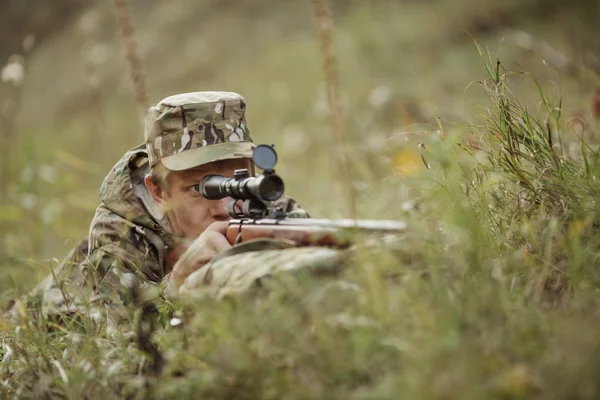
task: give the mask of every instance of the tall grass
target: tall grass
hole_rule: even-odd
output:
[[[110,398],[194,398],[277,399],[281,398],[382,399],[411,398],[594,399],[600,392],[597,376],[599,347],[597,203],[598,147],[572,134],[573,124],[563,120],[560,97],[553,98],[542,84],[536,83],[539,107],[532,111],[510,90],[533,77],[512,74],[482,52],[489,76],[480,83],[491,101],[481,109],[481,121],[466,128],[477,141],[465,142],[459,130],[447,130],[447,140],[438,142],[426,155],[432,167],[405,184],[420,186],[420,198],[405,218],[409,228],[404,235],[380,241],[367,240],[356,248],[351,261],[338,277],[312,276],[309,271],[278,275],[256,290],[218,302],[208,299],[177,304],[175,314],[184,323],[148,331],[145,320],[133,317],[135,335],[129,339],[86,321],[74,332],[54,324],[40,317],[25,315],[25,324],[1,332],[0,397]],[[372,197],[390,195],[382,189]],[[160,352],[160,370],[154,348]]]
[[[130,75],[130,79],[133,86],[136,100],[141,110],[141,115],[144,116],[149,106],[149,101],[143,73],[142,63],[137,51],[137,47],[135,35],[135,31],[132,19],[129,0],[114,0],[114,5],[118,23],[125,48],[125,57],[128,63]]]
[[[489,77],[480,84],[490,96],[490,105],[484,109],[485,122],[477,151],[485,154],[484,161],[478,163],[470,174],[471,180],[466,185],[467,197],[477,217],[488,224],[490,230],[505,248],[519,250],[531,265],[537,265],[535,289],[536,296],[549,295],[554,302],[563,300],[563,291],[573,292],[575,286],[584,282],[597,282],[594,271],[598,261],[595,248],[600,244],[597,239],[598,215],[597,199],[599,192],[597,177],[599,170],[599,153],[595,141],[596,134],[592,124],[579,117],[564,119],[561,95],[553,96],[549,89],[529,74],[507,72],[498,60],[486,54],[485,65]],[[537,108],[533,112],[512,93],[509,82],[519,77],[524,84],[532,85],[538,94]],[[479,53],[484,56],[483,50],[478,46]]]
[[[231,88],[253,97],[249,112],[259,138],[280,145],[283,174],[294,196],[314,214],[334,215],[339,205],[324,195],[340,173],[327,170],[331,157],[317,97],[321,75],[333,74],[330,82],[342,81],[344,109],[351,118],[347,140],[367,153],[352,160],[368,167],[372,180],[353,183],[360,215],[405,219],[409,228],[402,236],[379,241],[367,238],[338,277],[312,276],[308,271],[278,276],[254,291],[219,302],[208,300],[177,304],[174,316],[159,309],[160,328],[147,310],[131,309],[132,334],[124,335],[87,320],[58,324],[34,310],[26,312],[18,302],[13,309],[25,320],[18,328],[0,319],[0,398],[338,398],[342,399],[451,398],[598,398],[599,333],[598,288],[597,132],[593,121],[567,112],[583,103],[572,96],[568,102],[545,80],[520,72],[510,72],[480,48],[487,74],[480,82],[479,115],[471,125],[449,125],[464,86],[478,67],[471,44],[460,44],[464,18],[486,31],[499,29],[497,14],[520,14],[520,1],[466,8],[453,0],[431,7],[430,3],[337,2],[335,47],[331,38],[331,16],[325,17],[325,51],[317,53],[311,26],[299,16],[309,14],[309,2],[246,2],[189,4],[195,12],[160,2],[138,15],[139,54],[144,58],[150,92],[168,94],[191,89]],[[46,265],[28,258],[39,253],[59,255],[63,238],[84,235],[96,201],[97,184],[126,146],[137,144],[141,138],[132,103],[122,90],[125,64],[112,48],[114,27],[109,14],[96,38],[109,62],[98,64],[106,137],[103,152],[90,145],[86,134],[93,123],[77,91],[79,38],[70,31],[33,54],[31,81],[22,94],[26,102],[18,125],[20,173],[11,168],[11,204],[0,208],[2,236],[0,263],[6,272],[0,299],[24,292]],[[42,223],[44,211],[58,199],[66,211],[49,224]],[[402,146],[416,146],[413,134],[426,144],[423,154],[428,170]],[[42,200],[33,211],[13,205],[31,193]],[[126,42],[133,37],[130,10],[120,15]],[[445,137],[421,135],[432,127],[413,123],[437,121]],[[56,79],[57,70],[50,67],[57,58],[73,61],[59,64],[73,82]],[[420,103],[433,99],[440,115],[428,116]],[[528,54],[527,69],[540,61]],[[55,167],[53,180],[40,171]],[[521,58],[522,54],[512,51],[505,59]],[[178,46],[171,46],[173,36],[182,39]],[[320,54],[326,70],[318,69]],[[45,121],[43,136],[38,117]],[[184,323],[170,324],[172,316]],[[334,60],[343,67],[334,72]]]
[[[352,179],[353,173],[356,169],[352,166],[351,161],[344,113],[341,102],[338,76],[336,66],[336,58],[333,52],[333,40],[334,24],[329,6],[328,0],[312,0],[317,30],[317,34],[323,66],[324,82],[331,132],[335,140],[335,152],[337,160],[337,167],[344,187],[343,194],[348,203],[348,210],[351,218],[357,218],[357,200]]]

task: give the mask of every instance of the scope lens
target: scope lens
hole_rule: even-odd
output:
[[[259,190],[261,197],[268,201],[273,201],[279,199],[282,195],[284,191],[284,184],[281,178],[275,175],[270,176],[266,176],[262,181],[260,185]]]

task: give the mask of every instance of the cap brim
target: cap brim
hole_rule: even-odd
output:
[[[204,164],[227,159],[251,158],[253,150],[256,146],[251,142],[227,142],[191,149],[166,157],[161,160],[167,169],[176,171],[194,168]]]

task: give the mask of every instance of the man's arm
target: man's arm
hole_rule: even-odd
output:
[[[188,276],[208,263],[216,256],[232,247],[226,237],[228,222],[224,221],[214,223],[204,232],[188,247],[183,251],[181,256],[175,264],[171,273],[169,284],[176,292],[182,286]],[[309,214],[301,208],[296,201],[288,197],[283,196],[275,202],[277,207],[281,207],[286,213],[286,217],[293,218],[309,218]]]
[[[225,220],[211,224],[196,240],[194,240],[181,256],[174,266],[173,270],[170,275],[170,280],[167,284],[172,285],[171,287],[177,289],[181,286],[189,275],[208,263],[217,255],[227,250],[232,247],[225,236],[228,224]]]
[[[111,224],[105,224],[99,229],[92,228],[89,239],[80,243],[58,267],[27,296],[13,306],[10,312],[13,320],[20,321],[28,308],[39,308],[43,316],[61,321],[78,318],[105,324],[115,328],[128,321],[131,315],[128,305],[151,301],[159,297],[164,291],[164,285],[156,272],[160,270],[158,256],[145,236],[132,231],[134,225],[123,219],[117,224],[114,218]]]

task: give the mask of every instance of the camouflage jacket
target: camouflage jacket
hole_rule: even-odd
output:
[[[29,300],[36,300],[45,314],[70,317],[83,312],[91,319],[105,321],[114,328],[129,319],[130,314],[126,306],[134,291],[140,300],[152,300],[161,295],[164,291],[168,271],[176,260],[179,246],[184,243],[185,239],[171,232],[166,218],[154,203],[144,184],[144,177],[149,172],[148,155],[143,145],[127,152],[112,169],[105,179],[100,190],[101,205],[97,209],[91,224],[88,239],[81,242],[55,270],[55,271],[37,286]],[[294,217],[304,217],[308,216],[292,199],[287,198],[280,200],[288,215]],[[14,317],[23,311],[11,310]]]

